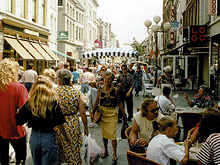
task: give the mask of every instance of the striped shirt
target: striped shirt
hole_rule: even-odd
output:
[[[209,164],[213,163],[218,164],[220,164],[220,133],[216,133],[212,134],[208,137],[206,141],[203,145],[197,156],[197,157],[201,163],[206,165]]]

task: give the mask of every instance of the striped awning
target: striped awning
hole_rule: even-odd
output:
[[[138,54],[139,53],[135,50],[131,48],[105,48],[103,49],[99,49],[91,51],[90,51],[83,53],[82,57],[85,58],[90,58],[95,57],[99,58],[110,57],[128,57],[126,58],[132,57],[136,57]]]
[[[26,50],[18,41],[16,38],[12,38],[6,37],[4,38],[8,43],[8,45],[9,43],[12,47],[23,59],[28,60],[32,60],[34,59]]]

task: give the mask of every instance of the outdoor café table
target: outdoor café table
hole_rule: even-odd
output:
[[[196,162],[194,161],[198,161],[197,155],[199,152],[202,146],[202,144],[200,143],[196,143],[190,148],[189,153],[189,161]],[[176,143],[181,149],[182,150],[184,151],[184,142],[178,142]],[[188,164],[190,164],[189,162]]]
[[[196,122],[197,123],[200,121],[202,114],[205,110],[204,108],[194,108],[188,107],[180,108],[182,107],[177,107],[175,112],[176,112],[177,119],[178,125],[180,128],[180,135],[178,139],[181,141],[182,141],[186,138],[187,134],[188,131],[192,128],[196,126]]]

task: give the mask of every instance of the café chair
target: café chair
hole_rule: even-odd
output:
[[[127,155],[128,165],[161,165],[157,163],[152,160],[151,160],[147,158],[146,157],[146,153],[145,156],[139,154],[131,151],[129,150],[127,150]]]

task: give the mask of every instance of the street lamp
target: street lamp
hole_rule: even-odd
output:
[[[163,26],[158,25],[161,20],[160,16],[156,16],[152,18],[155,23],[156,24],[152,25],[152,21],[150,20],[146,20],[144,23],[144,24],[147,28],[147,31],[149,35],[150,33],[150,29],[155,35],[155,46],[156,50],[155,51],[156,60],[155,62],[156,66],[155,75],[155,79],[154,86],[156,86],[158,77],[158,67],[157,65],[158,61],[157,56],[158,58],[158,39],[157,32],[163,32],[168,31],[171,27],[170,23],[168,22],[164,23]]]

